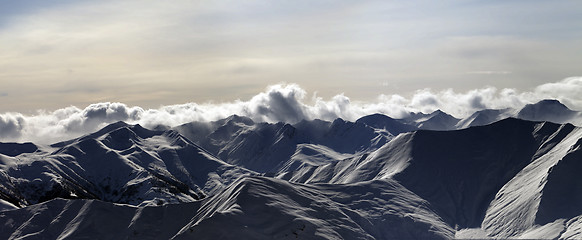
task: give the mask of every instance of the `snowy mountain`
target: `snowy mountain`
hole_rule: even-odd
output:
[[[27,207],[10,211],[0,212],[0,238],[5,239],[130,239],[170,239],[195,215],[200,206],[200,201],[178,204],[167,204],[159,206],[143,206],[139,207],[128,205],[105,202],[99,200],[77,199],[71,200],[59,198]]]
[[[479,232],[481,237],[486,236],[506,238],[510,237],[529,236],[533,238],[548,237],[544,231],[536,232],[539,227],[554,231],[558,234],[569,227],[568,221],[575,221],[582,216],[582,208],[578,201],[582,195],[577,178],[572,175],[582,170],[581,158],[582,130],[569,124],[561,125],[550,123],[531,122],[517,119],[507,119],[490,125],[455,131],[440,132],[434,131],[421,131],[400,135],[378,150],[358,159],[350,159],[313,168],[298,169],[295,173],[281,174],[281,178],[291,181],[307,183],[355,183],[365,181],[385,179],[393,179],[428,202],[436,213],[451,227]],[[565,183],[574,180],[573,184]],[[559,235],[551,235],[552,239]],[[563,164],[569,167],[559,167]]]
[[[487,109],[478,111],[474,113],[468,117],[460,120],[456,125],[457,129],[461,129],[470,127],[475,126],[481,126],[490,124],[509,117],[513,116],[515,111],[507,108],[508,109]]]
[[[582,114],[576,111],[571,110],[566,106],[557,100],[546,99],[533,104],[528,104],[520,109],[512,109],[508,108],[504,109],[486,109],[478,111],[469,116],[459,121],[456,127],[459,129],[475,126],[480,126],[490,124],[497,121],[510,117],[533,121],[547,121],[557,123],[571,123],[579,125],[582,121]]]
[[[455,127],[460,120],[440,110],[437,110],[429,114],[419,113],[410,113],[410,116],[399,120],[403,123],[417,127],[418,129],[433,130],[452,130],[457,128]]]
[[[164,203],[190,202],[204,197],[217,191],[240,177],[254,173],[248,170],[225,163],[173,131],[152,131],[137,125],[129,125],[119,121],[93,134],[69,141],[55,144],[50,148],[30,153],[24,153],[12,157],[0,154],[0,186],[2,199],[16,206],[25,206],[57,198],[82,199],[98,199],[103,201],[136,205]],[[16,149],[23,150],[23,145],[18,145]]]
[[[557,100],[548,99],[532,104],[528,104],[520,109],[504,108],[506,109],[485,109],[477,111],[465,118],[458,119],[440,110],[427,114],[421,112],[415,113],[410,113],[408,117],[395,120],[408,126],[413,126],[419,129],[432,130],[441,130],[439,131],[461,129],[476,126],[481,126],[490,124],[501,120],[510,117],[533,121],[547,121],[557,123],[571,123],[579,125],[582,124],[582,113],[571,110],[566,106]],[[406,128],[403,132],[413,131]]]
[[[343,158],[350,155],[374,150],[383,145],[400,132],[391,133],[383,129],[379,130],[359,122],[354,123],[340,119],[330,122],[319,120],[308,121],[304,120],[294,125],[283,123],[255,123],[250,119],[238,116],[232,116],[225,119],[209,123],[194,122],[175,127],[174,130],[228,163],[243,167],[260,173],[274,173],[285,169],[294,168],[304,163],[311,164],[319,164],[307,158],[298,156],[302,155],[311,156],[315,158],[330,157],[326,160],[339,160],[334,157]]]
[[[414,126],[403,123],[400,121],[387,116],[382,114],[373,114],[366,116],[362,117],[357,120],[356,119],[356,123],[362,123],[366,125],[376,129],[385,130],[393,135],[399,135],[397,134],[418,130],[418,128]]]
[[[152,130],[122,122],[113,123],[94,133],[48,146],[31,143],[0,143],[0,239],[78,239],[99,236],[111,239],[400,239],[502,238],[555,238],[578,239],[582,237],[582,181],[578,176],[582,169],[582,129],[573,125],[501,117],[519,112],[506,109],[480,111],[461,121],[439,110],[429,114],[414,114],[408,119],[395,119],[379,114],[365,116],[354,122],[337,119],[333,121],[305,120],[292,125],[285,123],[257,123],[248,118],[235,115],[215,122],[194,122],[175,127],[159,126]],[[553,101],[534,107],[525,107],[520,112],[544,112],[543,107],[552,106],[562,113],[576,112],[562,108]],[[535,118],[550,116],[536,113]]]
[[[67,238],[78,239],[96,237],[114,239],[190,239],[194,238],[213,239],[385,239],[403,238],[441,239],[454,237],[454,231],[440,220],[436,214],[429,209],[426,202],[394,181],[390,180],[338,185],[302,185],[269,178],[250,177],[239,180],[223,192],[205,200],[188,203],[137,207],[126,205],[121,205],[95,200],[73,200],[57,199],[17,210],[0,212],[0,239],[14,239],[20,237],[58,239]]]
[[[543,100],[534,104],[529,104],[524,107],[517,113],[517,117],[521,119],[537,121],[547,121],[559,123],[566,123],[576,116],[580,113],[571,110],[563,104],[556,100]]]

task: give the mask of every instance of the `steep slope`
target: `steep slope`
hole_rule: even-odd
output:
[[[174,131],[152,131],[137,125],[128,125],[124,123],[115,123],[93,134],[69,141],[52,145],[56,147],[63,146],[49,153],[44,152],[18,155],[18,158],[2,157],[0,168],[0,186],[2,199],[17,205],[23,206],[45,201],[59,197],[64,198],[79,198],[98,199],[111,202],[134,204],[158,204],[168,202],[187,202],[202,198],[218,190],[237,178],[253,172],[223,162],[184,138]]]
[[[200,206],[200,202],[196,202],[158,206],[137,207],[126,205],[121,205],[95,200],[77,200],[55,199],[50,201],[16,210],[0,212],[0,239],[93,239],[97,237],[103,239],[169,239],[179,231],[196,213]]]
[[[282,123],[256,123],[247,118],[235,116],[209,123],[191,123],[172,129],[162,127],[152,130],[120,122],[112,124],[94,133],[50,146],[14,143],[0,144],[0,239],[69,238],[89,238],[97,235],[113,239],[188,239],[192,238],[213,239],[232,238],[255,239],[312,239],[489,238],[526,238],[530,239],[581,238],[582,225],[582,181],[578,176],[582,169],[582,129],[570,124],[536,122],[510,118],[482,126],[476,126],[512,112],[508,110],[485,110],[459,121],[439,111],[411,118],[414,125],[423,128],[449,128],[452,123],[466,129],[441,131],[419,130],[379,114],[364,117],[354,122],[337,119],[332,122],[318,120],[302,121],[293,125]]]
[[[394,134],[384,131],[380,131],[365,124],[356,122],[356,123],[344,120],[339,118],[330,123],[318,120],[300,122],[294,125],[298,133],[298,142],[305,143],[316,144],[326,146],[340,153],[356,153],[378,148],[390,140]]]
[[[569,219],[582,214],[579,202],[582,195],[579,178],[575,177],[582,170],[580,145],[582,141],[582,130],[571,125],[563,125],[550,136],[544,137],[544,142],[538,151],[544,154],[537,153],[531,164],[521,170],[518,175],[500,189],[488,208],[482,227],[490,234],[502,237],[511,237],[525,232],[533,227],[544,225],[549,225],[559,233],[566,228],[565,222]],[[555,128],[553,124],[546,123],[539,127],[539,132],[547,131],[547,128]]]
[[[217,155],[221,148],[223,147],[235,137],[237,132],[247,129],[255,125],[255,124],[250,118],[234,115],[230,116],[230,117],[216,121],[210,122],[194,122],[188,123],[172,128],[174,130],[178,132],[186,138],[195,143],[201,146],[205,149]]]
[[[236,238],[251,239],[382,239],[407,238],[425,238],[436,239],[451,238],[454,232],[441,221],[437,215],[432,212],[426,202],[393,181],[375,181],[344,185],[301,185],[273,179],[252,177],[241,180],[223,193],[205,201],[196,217],[177,235],[176,239],[186,239],[203,236],[213,239],[232,239]]]
[[[506,109],[487,109],[478,111],[474,113],[468,117],[461,119],[456,125],[457,129],[461,129],[470,127],[475,126],[481,126],[490,124],[501,120],[511,116],[514,114],[514,110],[508,108]]]
[[[490,126],[448,132],[420,131],[399,136],[378,150],[361,159],[323,166],[309,172],[311,176],[307,178],[303,176],[304,172],[298,171],[293,177],[285,176],[291,180],[306,180],[310,182],[328,181],[333,182],[356,182],[374,179],[394,178],[407,188],[430,202],[444,220],[452,226],[457,225],[462,228],[471,227],[479,227],[489,203],[500,188],[531,161],[537,147],[536,141],[532,134],[535,124],[514,119],[508,119]]]
[[[310,144],[298,144],[294,153],[285,164],[283,167],[281,167],[277,173],[272,173],[271,176],[285,172],[293,171],[297,169],[307,168],[320,166],[332,163],[340,160],[347,159],[353,157],[353,154],[345,154],[339,153],[329,148],[322,145]]]
[[[578,171],[579,165],[574,159],[579,159],[576,142],[582,137],[578,134],[580,130],[572,125],[563,125],[533,122],[515,119],[507,119],[490,125],[455,131],[438,132],[434,131],[419,131],[400,135],[384,146],[372,153],[316,167],[306,167],[277,176],[292,181],[307,183],[327,182],[332,183],[352,183],[374,179],[393,179],[431,204],[432,208],[446,223],[459,229],[484,227],[487,233],[496,237],[514,237],[534,228],[535,224],[545,224],[558,219],[569,219],[582,214],[582,210],[576,202],[582,193],[575,184],[571,187],[564,187],[566,181],[573,181],[573,174]],[[526,221],[523,217],[526,213],[534,217]],[[571,167],[560,168],[558,161]],[[531,204],[541,199],[539,210],[536,204]],[[570,148],[570,157],[563,158]],[[571,196],[566,200],[560,197],[565,195]],[[549,184],[545,187],[540,182]],[[525,171],[530,175],[523,175]],[[523,206],[535,206],[530,208]],[[511,216],[506,215],[513,212]]]
[[[283,165],[295,151],[296,142],[293,138],[295,129],[290,125],[282,123],[273,124],[265,123],[255,123],[250,119],[233,115],[232,117],[209,123],[189,123],[173,128],[190,140],[198,144],[220,158],[229,163],[240,166],[259,172],[265,173],[275,171]]]
[[[368,126],[362,123],[355,123],[339,119],[332,122],[317,120],[309,121],[305,120],[293,125],[282,123],[254,123],[251,119],[235,116],[207,124],[199,123],[191,123],[179,126],[174,129],[228,163],[246,168],[260,173],[273,174],[283,171],[291,170],[303,164],[310,165],[314,162],[305,157],[292,157],[299,154],[317,156],[340,156],[344,157],[348,154],[354,154],[374,150],[386,143],[392,138],[392,134]],[[340,160],[326,158],[331,161]]]
[[[399,135],[379,149],[368,154],[367,153],[359,156],[354,156],[319,166],[304,165],[294,171],[280,173],[277,178],[288,180],[292,182],[309,183],[353,183],[377,179],[386,179],[390,178],[396,173],[401,171],[408,166],[411,152],[410,142],[412,141],[414,134],[408,133]]]
[[[47,239],[81,239],[96,237],[111,239],[294,239],[389,239],[401,238],[446,239],[453,237],[453,230],[443,223],[437,215],[429,209],[429,204],[394,181],[376,181],[342,185],[316,185],[312,186],[292,184],[280,180],[253,177],[239,180],[221,193],[205,200],[187,203],[139,207],[109,203],[96,200],[73,200],[57,199],[20,209],[0,212],[0,239],[32,239],[40,237]]]
[[[533,136],[535,123],[513,119],[508,119],[489,126],[450,132],[439,132],[423,131],[417,132],[413,138],[410,165],[393,177],[409,189],[433,204],[436,210],[445,221],[453,226],[457,225],[461,228],[479,227],[483,218],[489,202],[501,187],[515,176],[519,171],[530,163],[539,144]]]

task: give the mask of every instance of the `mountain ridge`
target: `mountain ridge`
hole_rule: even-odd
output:
[[[411,124],[379,114],[365,116],[353,122],[337,119],[333,121],[305,120],[295,123],[257,123],[248,118],[234,115],[214,122],[194,122],[175,127],[157,127],[153,130],[122,122],[115,122],[93,133],[47,146],[31,144],[0,143],[0,237],[8,239],[37,236],[50,238],[87,237],[96,234],[106,234],[112,238],[184,239],[193,237],[210,238],[290,238],[318,239],[341,238],[377,239],[412,238],[579,238],[582,227],[582,209],[577,203],[582,200],[582,190],[576,174],[582,170],[582,129],[574,125],[509,118],[488,122],[509,114],[510,110],[485,110],[461,121],[441,111],[416,116]],[[545,106],[560,106],[559,102],[547,101],[532,109],[543,112]]]

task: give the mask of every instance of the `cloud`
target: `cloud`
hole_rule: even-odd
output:
[[[478,110],[489,108],[493,109],[508,108],[520,108],[527,104],[550,98],[559,100],[575,110],[582,110],[582,77],[571,77],[558,82],[540,85],[531,91],[522,92],[512,89],[498,89],[491,87],[476,89],[465,92],[456,92],[451,89],[435,92],[428,89],[419,90],[409,97],[397,95],[380,95],[373,101],[365,102],[352,100],[343,94],[339,94],[327,100],[317,96],[308,97],[307,92],[296,84],[282,84],[270,86],[247,101],[239,100],[223,103],[189,103],[165,106],[155,109],[146,109],[121,103],[94,103],[82,109],[72,106],[50,112],[41,110],[31,116],[12,112],[0,114],[0,141],[33,141],[39,143],[52,143],[89,133],[116,121],[123,121],[151,128],[160,125],[174,126],[193,121],[211,121],[221,119],[234,114],[251,117],[255,122],[285,122],[294,123],[304,119],[316,119],[331,120],[339,118],[353,121],[362,116],[375,113],[382,113],[395,118],[405,117],[411,112],[423,112],[427,113],[440,109],[457,117],[465,117]]]
[[[572,78],[567,78],[562,81],[553,83],[547,83],[536,87],[535,92],[537,95],[543,98],[555,98],[560,100],[566,104],[577,107],[582,106],[582,77],[570,77]]]
[[[306,106],[300,102],[305,96],[306,92],[297,85],[292,84],[287,86],[278,85],[272,86],[265,93],[261,93],[251,99],[246,109],[248,109],[251,116],[255,116],[255,120],[259,116],[259,121],[272,121],[297,122],[307,117],[305,112],[306,110]]]
[[[6,114],[4,115],[0,115],[0,136],[6,137],[9,138],[16,138],[20,137],[21,132],[24,127],[25,119],[21,114]]]

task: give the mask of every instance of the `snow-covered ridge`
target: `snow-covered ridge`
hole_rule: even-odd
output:
[[[344,156],[358,154],[377,149],[401,131],[392,133],[384,129],[377,129],[360,122],[351,122],[340,119],[330,122],[320,120],[302,121],[293,125],[285,123],[255,123],[246,117],[232,116],[226,119],[208,123],[193,122],[173,128],[191,141],[196,143],[226,162],[259,172],[266,173],[273,173],[293,169],[304,162],[295,156],[299,148],[308,148],[317,151],[305,151],[301,153],[323,156]],[[315,149],[328,149],[334,152],[322,153]],[[314,162],[307,159],[305,162]]]
[[[419,238],[442,239],[451,238],[454,233],[429,207],[428,203],[392,180],[363,182],[355,184],[327,185],[303,185],[270,178],[250,177],[241,179],[219,194],[205,200],[188,203],[138,207],[116,204],[94,200],[72,200],[58,199],[16,210],[0,212],[0,222],[5,222],[0,227],[0,238],[9,239],[24,236],[54,239],[71,238],[89,238],[97,236],[104,238],[141,239],[189,239],[193,238],[214,239],[350,239],[374,239]]]
[[[333,121],[312,120],[295,123],[257,123],[248,118],[235,115],[215,122],[194,122],[173,128],[162,126],[151,129],[118,121],[94,133],[48,146],[31,143],[0,143],[0,239],[10,239],[42,237],[50,239],[91,237],[98,234],[115,238],[158,239],[219,238],[272,239],[324,239],[471,238],[579,238],[582,227],[582,192],[577,174],[581,171],[582,130],[574,125],[503,117],[531,111],[544,112],[547,105],[575,119],[579,113],[563,109],[558,103],[550,101],[521,111],[503,110],[486,110],[461,121],[441,111],[405,119],[395,119],[379,114],[366,116],[354,122],[337,119]],[[532,114],[536,117],[549,117],[542,114]]]
[[[400,135],[379,149],[358,158],[353,158],[318,166],[306,166],[295,171],[282,174],[277,177],[291,181],[306,183],[354,183],[378,179],[393,179],[431,204],[431,209],[437,213],[445,223],[458,230],[469,229],[479,229],[479,238],[486,236],[506,238],[524,235],[535,238],[550,236],[554,238],[569,227],[569,221],[575,222],[582,212],[578,203],[582,192],[577,186],[578,178],[573,175],[582,170],[579,145],[582,141],[582,130],[570,124],[563,125],[546,122],[533,122],[510,118],[490,125],[455,131],[418,131]],[[534,230],[543,226],[557,234],[549,235]]]
[[[173,131],[152,131],[137,125],[130,125],[120,122],[108,126],[98,132],[68,141],[55,144],[48,148],[31,153],[25,153],[12,157],[0,155],[3,163],[0,167],[0,172],[5,179],[0,183],[4,193],[3,199],[17,206],[24,206],[45,201],[59,197],[64,198],[100,199],[104,201],[137,205],[144,204],[190,202],[217,191],[238,178],[254,172],[228,164],[218,159],[207,151],[194,144]]]

